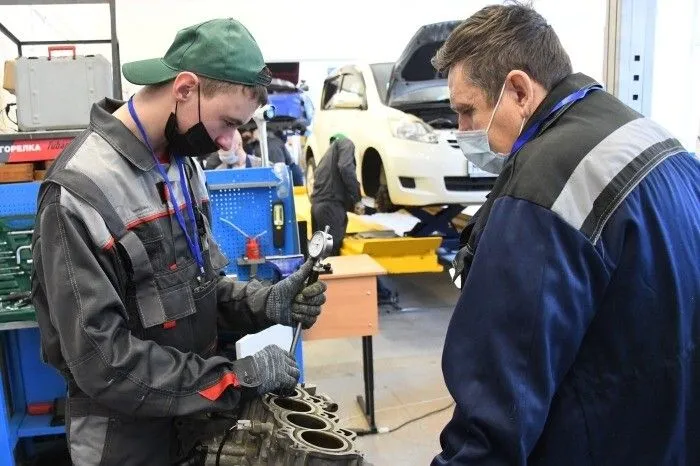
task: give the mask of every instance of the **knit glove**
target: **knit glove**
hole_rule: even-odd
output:
[[[269,345],[251,356],[257,370],[261,383],[257,388],[259,394],[261,395],[272,392],[280,395],[284,395],[292,392],[298,381],[300,374],[295,361],[289,354],[278,346],[274,345]]]
[[[272,286],[267,301],[265,311],[266,317],[272,322],[288,326],[295,326],[298,322],[302,322],[302,328],[307,329],[313,325],[321,311],[321,307],[326,301],[325,293],[326,289],[325,283],[318,281],[306,287],[304,285],[313,268],[313,260],[309,259],[299,270]]]
[[[358,202],[354,204],[353,210],[356,215],[364,215],[365,213],[365,207],[362,201],[358,201]]]

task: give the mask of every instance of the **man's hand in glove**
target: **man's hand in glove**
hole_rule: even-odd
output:
[[[365,207],[362,201],[359,201],[354,205],[353,210],[356,215],[360,215],[360,216],[365,214]]]
[[[310,328],[315,322],[321,311],[321,307],[326,301],[325,293],[326,289],[325,283],[318,281],[305,288],[305,283],[313,268],[313,260],[308,260],[299,270],[272,286],[266,303],[265,314],[270,321],[284,325],[294,326],[300,321],[304,329]]]
[[[270,392],[281,395],[289,394],[297,384],[300,374],[295,361],[289,354],[278,346],[274,345],[269,345],[264,348],[252,356],[255,365],[262,384],[257,387],[258,393],[262,395]]]

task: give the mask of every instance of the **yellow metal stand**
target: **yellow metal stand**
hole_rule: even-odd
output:
[[[443,240],[439,237],[398,237],[376,238],[359,238],[357,233],[378,232],[389,231],[384,226],[364,220],[361,216],[349,212],[348,217],[348,227],[341,251],[341,255],[355,255],[368,254],[391,274],[398,274],[432,272],[443,272],[443,267],[438,260],[437,250]],[[310,204],[305,187],[294,187],[295,208],[297,221],[306,221],[311,225]],[[308,228],[309,239],[313,232]]]

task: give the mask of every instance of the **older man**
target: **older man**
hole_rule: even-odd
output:
[[[441,434],[442,451],[432,465],[567,465],[700,465],[700,266],[700,165],[667,130],[624,105],[588,76],[572,72],[570,60],[551,26],[532,8],[517,3],[484,8],[457,27],[433,60],[437,69],[448,72],[450,100],[459,120],[458,142],[465,156],[478,166],[499,176],[487,201],[464,231],[454,275],[463,288],[446,336],[443,358],[444,381],[456,402],[454,416]]]

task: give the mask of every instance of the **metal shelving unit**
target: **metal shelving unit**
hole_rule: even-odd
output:
[[[110,44],[113,82],[113,98],[122,99],[121,70],[119,46],[116,33],[116,17],[115,0],[38,0],[26,1],[0,0],[0,6],[17,5],[58,5],[95,4],[108,5],[110,13],[110,37],[103,39],[91,39],[39,40],[22,40],[0,21],[0,32],[17,46],[18,56],[23,56],[23,48],[29,46],[48,45]],[[37,162],[49,160],[53,160],[70,141],[79,134],[82,130],[69,130],[67,131],[43,131],[0,133],[0,163],[27,162]],[[24,149],[14,151],[8,150],[14,146]]]

